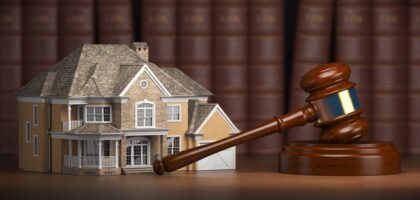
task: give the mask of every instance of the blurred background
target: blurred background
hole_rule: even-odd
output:
[[[0,154],[14,155],[18,154],[18,113],[15,92],[42,71],[47,70],[83,43],[118,44],[129,44],[133,41],[145,41],[149,44],[150,60],[160,66],[173,66],[179,68],[216,94],[212,101],[219,102],[240,129],[246,129],[303,105],[307,95],[299,86],[300,77],[313,66],[329,62],[346,62],[352,67],[351,80],[356,83],[366,118],[370,121],[370,134],[365,140],[381,140],[392,141],[402,153],[412,154],[420,153],[420,87],[420,0],[183,0],[0,0]],[[280,152],[283,144],[295,140],[317,140],[320,130],[311,125],[292,129],[286,134],[276,134],[240,146],[237,151],[241,154],[271,154]]]

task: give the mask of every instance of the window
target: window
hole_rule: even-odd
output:
[[[168,136],[167,139],[168,145],[167,149],[168,151],[168,155],[176,153],[180,151],[180,136]]]
[[[145,80],[141,80],[140,84],[141,88],[145,89],[148,85],[148,82]]]
[[[31,126],[30,121],[26,121],[25,124],[25,139],[26,143],[30,143],[30,136]]]
[[[180,121],[180,105],[169,105],[167,108],[167,120],[170,121]]]
[[[34,156],[38,156],[39,150],[39,144],[38,137],[37,135],[33,135],[33,154]]]
[[[103,140],[103,144],[104,156],[110,156],[110,148],[111,150],[110,145],[110,141],[108,140],[104,141]]]
[[[111,122],[111,108],[110,106],[104,107],[97,107],[89,106],[91,107],[86,107],[86,122]]]
[[[38,121],[39,115],[38,117],[39,113],[38,106],[39,105],[35,104],[33,106],[33,125],[36,126],[38,125]]]
[[[83,106],[79,106],[78,109],[78,120],[79,120],[83,121],[84,119],[84,107]]]
[[[137,128],[142,127],[153,127],[154,125],[154,104],[152,103],[138,103],[136,107],[136,126]]]

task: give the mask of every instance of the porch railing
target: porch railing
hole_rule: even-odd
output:
[[[79,120],[73,120],[71,121],[70,122],[71,127],[70,129],[69,122],[67,121],[63,121],[62,123],[63,131],[69,131],[73,129],[81,127],[83,125],[83,121]]]
[[[80,159],[81,163],[80,167],[83,168],[99,168],[99,157],[97,156],[81,156]],[[64,158],[64,166],[69,167],[79,167],[79,157],[77,156],[73,156],[65,155]],[[115,167],[115,156],[102,156],[102,167]],[[71,164],[69,161],[71,158]]]

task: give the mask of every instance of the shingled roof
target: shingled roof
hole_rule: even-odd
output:
[[[55,65],[50,71],[42,73],[27,84],[19,91],[17,92],[17,96],[21,96],[36,97],[36,96],[49,97],[117,97],[145,64],[155,75],[169,92],[173,96],[208,96],[213,94],[176,68],[167,68],[161,69],[154,64],[143,60],[132,49],[126,45],[85,44],[71,53]]]

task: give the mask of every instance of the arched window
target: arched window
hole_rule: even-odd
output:
[[[154,127],[154,104],[153,102],[143,101],[136,104],[136,128],[153,127]]]

